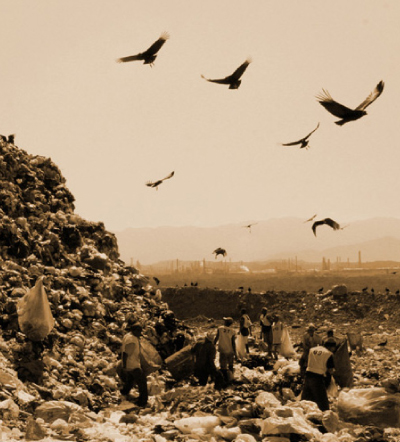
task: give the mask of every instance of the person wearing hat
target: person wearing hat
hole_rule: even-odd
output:
[[[302,346],[303,352],[301,356],[299,361],[300,369],[300,373],[303,378],[306,371],[309,352],[311,348],[322,344],[322,340],[320,336],[315,333],[316,328],[314,324],[310,323],[307,328],[306,332],[302,338]]]
[[[308,357],[308,361],[305,376],[304,386],[301,397],[301,400],[307,400],[315,402],[317,404],[321,411],[329,410],[329,402],[327,392],[327,388],[330,382],[332,373],[334,372],[334,363],[333,354],[336,348],[336,342],[334,338],[328,338],[323,345],[318,345],[310,349]]]
[[[219,360],[220,369],[227,384],[231,381],[233,377],[233,368],[234,358],[237,357],[236,351],[235,334],[235,330],[231,326],[233,323],[233,319],[230,317],[223,317],[224,324],[218,328],[216,338],[215,336],[214,345],[218,342]]]
[[[127,321],[126,328],[128,333],[123,337],[121,351],[121,362],[117,368],[117,372],[121,380],[123,385],[120,391],[122,396],[128,396],[134,385],[138,386],[139,396],[137,400],[137,405],[143,407],[147,404],[148,398],[147,378],[142,368],[140,355],[141,351],[140,338],[142,331],[142,326],[133,319]]]
[[[208,332],[205,337],[200,339],[192,346],[191,351],[194,357],[194,376],[199,380],[199,385],[204,386],[207,384],[209,377],[214,378],[216,371],[215,363],[216,349],[214,343],[214,337],[212,332]]]

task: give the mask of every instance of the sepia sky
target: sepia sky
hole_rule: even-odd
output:
[[[107,229],[116,231],[131,227],[182,226],[212,226],[292,216],[306,219],[317,213],[319,217],[330,217],[341,223],[379,216],[400,217],[400,145],[400,2],[396,0],[301,0],[172,0],[164,1],[142,0],[53,0],[0,0],[1,25],[0,30],[0,134],[16,133],[16,145],[31,154],[49,157],[59,166],[76,201],[76,213],[91,221],[104,221]],[[314,97],[324,88],[340,103],[353,108],[363,101],[381,79],[386,83],[383,93],[367,110],[368,116],[340,127],[334,124],[337,119],[323,108]],[[138,61],[123,64],[115,63],[117,58],[143,52],[157,39],[164,30],[171,36],[161,49],[153,67]],[[248,56],[253,60],[243,76],[239,90],[206,81],[200,77],[221,78],[232,73]],[[310,138],[310,148],[284,147],[280,144],[298,140],[315,128],[319,121],[321,126]],[[176,174],[156,190],[145,186],[146,181],[163,178],[172,171]]]

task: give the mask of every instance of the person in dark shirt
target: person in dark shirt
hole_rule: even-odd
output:
[[[216,371],[215,363],[216,349],[214,343],[214,337],[210,331],[205,338],[201,339],[195,343],[192,347],[191,351],[194,356],[195,361],[194,366],[194,376],[199,380],[199,385],[204,386],[207,384],[209,377],[214,378]]]

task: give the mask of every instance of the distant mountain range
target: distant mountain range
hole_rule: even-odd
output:
[[[339,256],[342,261],[357,262],[360,251],[362,262],[386,260],[400,261],[400,219],[383,217],[351,222],[347,224],[343,222],[343,229],[335,231],[325,225],[317,227],[315,237],[311,229],[312,223],[296,218],[285,218],[254,222],[250,230],[245,226],[248,222],[241,224],[231,224],[205,228],[192,226],[178,227],[130,228],[115,233],[117,238],[121,257],[127,264],[138,261],[142,264],[147,265],[162,261],[177,259],[184,261],[216,260],[212,252],[219,246],[227,250],[227,256],[223,259],[220,255],[217,260],[246,261],[261,261],[273,259],[283,259],[296,256],[300,261],[319,262],[323,257],[335,261]]]

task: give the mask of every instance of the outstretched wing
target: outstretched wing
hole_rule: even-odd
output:
[[[231,78],[238,80],[243,74],[251,62],[252,61],[251,58],[248,58],[243,64],[236,69],[230,77]]]
[[[165,32],[161,34],[160,38],[149,47],[143,54],[144,55],[154,55],[159,51],[166,41],[166,40],[170,38],[169,34],[166,32]]]
[[[132,61],[141,60],[143,59],[140,53],[136,55],[130,56],[118,58],[116,61],[119,63],[123,63]]]
[[[312,230],[315,236],[316,236],[316,228],[321,225],[324,224],[324,220],[322,220],[314,222],[312,226]]]
[[[318,123],[317,127],[306,136],[303,138],[297,141],[289,143],[284,143],[281,145],[286,146],[291,146],[304,143],[318,128],[320,123]]]
[[[310,218],[305,221],[304,222],[304,223],[309,222],[314,220],[317,215],[316,213],[315,215],[314,215]]]
[[[315,129],[310,132],[305,138],[304,136],[304,140],[307,140],[319,127],[320,123],[318,123]]]
[[[328,91],[323,89],[323,93],[316,96],[320,104],[325,107],[326,110],[332,114],[340,118],[344,118],[354,111],[353,110],[335,101],[331,96]]]
[[[156,187],[162,183],[162,180],[158,180],[154,182],[148,182],[147,181],[146,186],[151,187]]]
[[[171,178],[174,176],[174,171],[171,172],[171,173],[161,180],[159,181],[163,181]]]
[[[210,82],[212,82],[220,84],[229,84],[231,83],[230,76],[222,79],[209,79],[207,78],[203,75],[201,75],[202,78]]]
[[[297,145],[302,143],[303,139],[293,142],[287,143],[282,143],[283,146],[290,146]]]
[[[369,95],[356,109],[357,110],[364,110],[378,98],[381,94],[384,88],[384,82],[380,81],[375,88]]]
[[[340,225],[335,221],[330,218],[327,218],[323,220],[325,224],[329,225],[331,227],[335,230],[336,230],[340,229]]]

